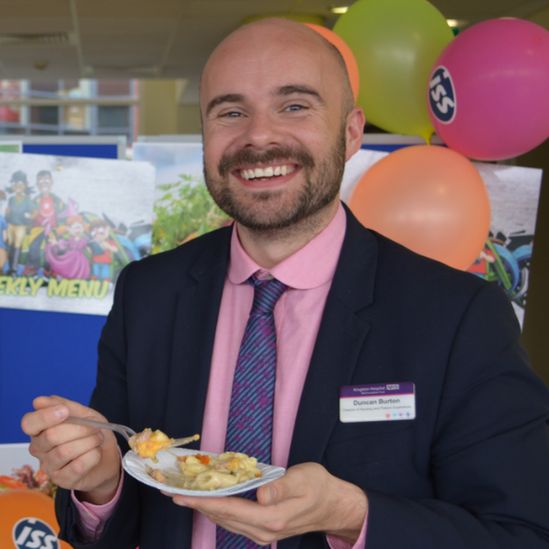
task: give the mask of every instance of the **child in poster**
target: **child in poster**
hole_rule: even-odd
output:
[[[30,196],[32,190],[29,186],[26,173],[21,170],[17,170],[11,175],[10,182],[10,187],[6,190],[13,195],[9,198],[5,216],[7,224],[7,238],[9,262],[9,274],[20,274],[19,265],[23,242],[32,218],[33,205]]]

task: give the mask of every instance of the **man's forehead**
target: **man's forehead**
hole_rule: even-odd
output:
[[[274,64],[273,69],[280,70],[280,65],[284,63],[284,71],[291,72],[292,68],[307,64],[312,66],[329,62],[331,56],[325,42],[319,34],[304,25],[293,22],[278,20],[268,20],[264,23],[260,22],[248,25],[231,34],[213,51],[204,68],[202,78],[204,83],[210,80],[214,75],[216,79],[224,76],[229,77],[242,75],[244,77],[263,71],[269,71]]]
[[[210,57],[212,58],[227,51],[236,49],[250,52],[254,52],[263,47],[268,48],[277,47],[282,48],[288,44],[291,48],[301,44],[306,44],[313,47],[322,43],[322,39],[319,34],[303,24],[281,19],[267,19],[257,22],[245,25],[230,34],[217,45]]]

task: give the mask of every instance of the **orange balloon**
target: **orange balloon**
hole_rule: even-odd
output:
[[[307,26],[317,32],[337,48],[344,59],[354,99],[357,100],[359,89],[359,73],[357,61],[351,49],[344,40],[344,39],[329,29],[312,23],[303,23]]]
[[[421,254],[462,270],[467,269],[479,255],[488,236],[490,221],[490,204],[485,185],[479,173],[469,160],[455,151],[443,147],[426,145],[406,147],[391,153],[373,165],[361,178],[352,193],[349,204],[352,211],[364,225]]]
[[[70,549],[70,545],[64,541],[58,540],[57,535],[59,528],[54,511],[54,503],[52,498],[38,491],[22,489],[22,490],[9,490],[0,492],[0,548],[17,547],[48,547],[52,549]]]

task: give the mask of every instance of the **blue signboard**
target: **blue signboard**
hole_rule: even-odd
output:
[[[97,342],[105,320],[103,316],[6,309],[0,308],[0,443],[26,442],[28,438],[20,429],[21,416],[32,408],[32,399],[39,395],[58,394],[84,403],[88,402],[95,382]],[[58,142],[30,138],[21,146],[24,153],[116,159],[121,156],[121,140],[117,137],[111,139],[99,138],[94,142],[90,140]]]

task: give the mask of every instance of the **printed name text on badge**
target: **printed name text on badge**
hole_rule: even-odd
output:
[[[385,383],[349,386],[343,386],[340,390],[340,421],[344,423],[361,422],[408,420],[415,419],[416,414],[415,399],[415,384],[411,382],[403,382],[399,383]]]

